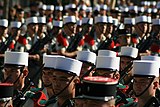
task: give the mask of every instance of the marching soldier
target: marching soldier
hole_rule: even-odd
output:
[[[28,53],[24,52],[11,52],[7,51],[5,52],[4,69],[4,82],[8,83],[12,83],[14,87],[14,101],[13,99],[14,106],[17,106],[17,104],[20,104],[21,100],[22,97],[23,99],[25,92],[25,90],[28,90],[24,88],[25,86],[25,81],[27,76],[29,72],[28,71]]]
[[[76,20],[75,16],[68,16],[64,18],[63,25],[62,33],[57,36],[57,40],[56,49],[59,54],[69,57],[76,57],[74,56],[78,53],[77,52],[78,47],[82,47],[81,45],[83,44],[76,43],[74,43],[75,38],[76,36],[75,37],[76,29]],[[78,45],[75,50],[71,51],[73,47],[73,45],[77,45],[75,44],[79,44]]]
[[[108,55],[103,52],[105,51],[101,51],[101,55],[100,52],[98,56],[97,55],[96,69],[95,74],[94,72],[93,76],[102,76],[110,78],[119,80],[120,78],[119,70],[120,62],[120,58],[115,56],[114,52],[109,52],[111,53],[110,56],[105,56]]]
[[[93,30],[93,18],[83,18],[82,21],[82,28],[85,29],[86,29],[86,31],[84,35],[84,43],[85,41],[83,48],[83,50],[86,50],[93,51],[93,48],[95,44],[94,37],[93,36],[95,35],[90,34],[94,32],[92,32]],[[85,27],[86,26],[88,27]]]
[[[8,29],[8,20],[6,19],[1,19],[0,22],[0,42],[2,47],[2,43],[4,43],[6,41]]]
[[[70,100],[75,97],[75,84],[80,81],[79,80],[78,76],[80,73],[81,68],[82,64],[83,63],[79,61],[74,59],[68,58],[64,58],[61,57],[57,58],[56,62],[55,71],[53,73],[54,82],[53,85],[54,91],[58,99],[57,102],[51,107],[64,107],[69,106],[73,107],[74,103]]]
[[[134,78],[133,85],[133,90],[135,94],[135,95],[138,99],[137,107],[159,107],[159,102],[155,96],[156,90],[157,88],[158,90],[159,84],[159,66],[157,61],[140,60],[138,62],[138,60],[133,62],[133,74]]]
[[[128,84],[127,85],[131,82],[132,76],[131,74],[132,70],[132,61],[137,58],[138,54],[138,49],[136,48],[131,47],[127,47],[123,46],[122,48],[121,46],[121,51],[119,55],[120,59],[120,68],[121,80],[123,79],[124,80],[124,84]],[[121,82],[123,81],[119,81]]]
[[[42,71],[42,79],[43,87],[41,88],[34,87],[29,90],[31,91],[27,93],[27,96],[28,98],[26,102],[23,107],[29,107],[27,106],[34,107],[34,105],[37,105],[41,107],[48,106],[50,106],[54,104],[57,100],[55,97],[54,87],[53,89],[52,84],[53,80],[54,81],[53,77],[52,73],[53,74],[55,68],[56,60],[58,57],[62,57],[64,56],[52,55],[43,55],[43,59],[44,67]]]
[[[60,21],[62,21],[63,17],[63,6],[56,6],[55,9],[55,15],[54,19]]]
[[[89,76],[93,69],[95,65],[96,59],[96,54],[92,52],[86,51],[79,51],[77,54],[77,55],[76,59],[82,62],[83,62],[82,67],[80,74],[80,78],[83,79],[84,76]]]
[[[42,79],[44,87],[43,91],[47,97],[48,98],[46,102],[45,103],[44,102],[45,106],[49,107],[53,107],[52,106],[57,100],[57,98],[54,91],[54,86],[53,88],[54,81],[53,72],[55,71],[55,67],[57,58],[62,57],[64,56],[54,55],[45,55],[43,56],[44,68],[42,72]]]
[[[147,34],[148,32],[147,33],[148,27],[148,17],[146,16],[139,16],[135,18],[135,30],[137,37],[138,35],[137,41],[138,41],[136,45],[141,42],[144,42],[144,39],[145,41],[148,36]],[[137,48],[139,48],[138,46]]]
[[[26,48],[25,47],[26,43],[27,45],[27,39],[25,37],[21,36],[21,24],[22,26],[21,22],[16,21],[12,21],[10,27],[11,28],[10,31],[10,36],[12,37],[12,41],[10,45],[9,44],[9,49],[12,51],[24,52]]]
[[[95,37],[93,38],[96,38],[95,41],[96,42],[94,48],[93,46],[93,51],[95,51],[99,48],[97,47],[100,47],[100,43],[101,45],[103,41],[105,41],[106,38],[104,34],[105,34],[106,30],[107,25],[106,27],[107,19],[107,17],[105,16],[98,16],[96,17],[95,18],[95,27],[94,25],[95,29],[95,34],[94,32]]]
[[[48,54],[57,54],[56,48],[57,36],[61,34],[62,31],[63,21],[59,21],[55,20],[53,22],[53,27],[50,33],[49,32],[49,36],[53,37],[52,38],[46,46],[48,50],[47,53]]]

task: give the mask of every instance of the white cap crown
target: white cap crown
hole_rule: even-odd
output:
[[[137,61],[133,61],[133,75],[139,75],[144,76],[142,75],[147,76],[154,76],[159,77],[159,66],[157,62],[155,61],[141,60],[135,60]]]
[[[60,27],[64,26],[63,25],[63,21],[58,21],[54,20],[53,22],[53,26]]]
[[[61,57],[57,58],[55,69],[62,70],[68,72],[68,71],[74,73],[78,76],[79,76],[81,70],[82,64],[83,63],[79,61],[74,59],[68,58],[64,58]]]
[[[107,23],[107,16],[98,16],[96,17],[95,18],[95,24],[97,23],[101,23],[99,22],[103,23]]]
[[[103,56],[116,57],[117,53],[113,51],[109,50],[99,50],[98,52],[98,56]]]
[[[46,17],[38,17],[38,23],[46,24]]]
[[[0,19],[0,26],[8,27],[8,20],[6,19]]]
[[[26,21],[26,25],[33,23],[38,23],[38,18],[36,17],[29,17],[31,18],[27,18]]]
[[[43,59],[44,67],[49,68],[55,68],[56,64],[56,61],[58,57],[63,57],[65,56],[55,55],[43,55]]]
[[[94,64],[95,64],[96,60],[96,54],[92,52],[86,51],[79,51],[77,54],[77,55],[76,59],[82,61],[88,62]]]
[[[123,46],[125,47],[121,47],[121,54],[119,55],[124,56],[128,56],[134,58],[136,58],[138,55],[138,49],[137,48],[129,47]]]
[[[141,56],[141,60],[146,60],[157,61],[158,64],[159,62],[160,63],[160,61],[160,57],[158,56]],[[159,67],[160,69],[160,64]]]
[[[124,18],[124,24],[135,25],[135,18]]]
[[[11,28],[20,28],[22,24],[21,22],[16,21],[12,21],[10,25]]]
[[[101,56],[97,56],[96,68],[109,69],[118,70],[119,71],[120,62],[120,58],[119,57],[115,57]]]
[[[64,17],[63,22],[63,24],[72,23],[76,23],[76,17],[74,16],[66,16],[68,17]]]
[[[6,51],[5,54],[4,62],[5,64],[9,64],[22,65],[28,66],[28,55],[30,55],[26,52],[14,52]]]
[[[148,17],[146,16],[139,16],[135,18],[135,23],[137,24],[141,22],[148,22]]]

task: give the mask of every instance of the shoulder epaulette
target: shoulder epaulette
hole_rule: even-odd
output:
[[[64,46],[66,46],[64,47],[68,46],[67,39],[61,35],[63,34],[61,32],[57,37],[57,39],[58,43],[59,43]]]

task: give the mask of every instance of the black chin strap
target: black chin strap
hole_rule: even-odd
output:
[[[145,89],[146,90],[142,91],[143,92],[138,95],[136,93],[134,89],[133,90],[134,93],[136,97],[138,97],[144,94],[146,91],[150,86],[155,78],[154,76],[151,81]],[[134,82],[133,83],[134,85]]]
[[[19,76],[13,84],[14,84],[18,81],[21,76],[23,72],[24,66],[20,68],[20,75]]]
[[[61,94],[70,84],[75,77],[77,75],[74,75],[66,86],[58,93],[52,96],[49,100],[56,100],[57,96]],[[54,92],[54,89],[53,90]],[[47,103],[47,105],[48,105],[48,104]]]
[[[69,82],[66,87],[63,88],[60,92],[56,94],[56,96],[60,95],[70,84],[75,77],[74,75]]]

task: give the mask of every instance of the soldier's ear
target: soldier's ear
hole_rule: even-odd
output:
[[[28,74],[29,73],[27,68],[24,68],[23,71],[23,75],[25,78]]]
[[[120,78],[120,74],[118,72],[114,75],[114,79],[119,80]]]
[[[80,82],[80,79],[77,77],[75,77],[74,82],[75,84]]]
[[[152,88],[156,89],[160,86],[159,85],[158,81],[155,81],[154,83],[153,81],[154,87]]]

